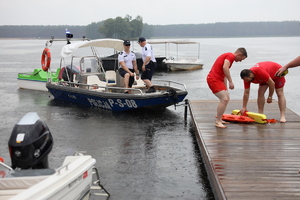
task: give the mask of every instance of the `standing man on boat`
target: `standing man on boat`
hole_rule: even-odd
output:
[[[234,89],[234,84],[233,84],[229,69],[231,68],[233,62],[240,62],[246,58],[247,58],[247,53],[245,48],[239,48],[233,53],[225,53],[219,56],[216,60],[211,69],[211,70],[207,76],[207,82],[209,87],[216,96],[220,101],[217,108],[217,118],[215,122],[215,126],[219,128],[228,128],[222,123],[226,122],[222,121],[222,117],[226,109],[228,103],[230,99],[229,97],[229,93],[227,87],[227,80],[229,83],[229,89]]]
[[[136,74],[136,79],[139,79],[139,72],[137,66],[136,58],[135,54],[131,51],[130,50],[130,41],[128,40],[124,40],[123,45],[124,49],[118,56],[119,68],[118,72],[124,79],[125,88],[131,88],[134,82],[134,71]],[[131,91],[126,90],[125,93],[131,93]]]
[[[277,76],[276,73],[282,66],[274,62],[267,61],[265,62],[260,62],[256,64],[251,68],[242,70],[240,74],[241,77],[244,81],[244,87],[243,106],[241,111],[242,113],[246,111],[250,92],[250,83],[259,84],[257,103],[258,105],[258,112],[263,114],[265,102],[265,97],[264,95],[267,89],[269,89],[269,94],[267,99],[267,103],[272,103],[272,97],[275,89],[278,99],[278,103],[280,111],[280,122],[286,122],[285,113],[286,105],[286,101],[283,89],[286,81],[284,76]]]
[[[145,38],[144,37],[140,37],[138,40],[139,45],[142,47],[142,58],[143,62],[142,69],[143,72],[141,78],[145,83],[149,89],[146,93],[152,93],[156,92],[156,90],[153,85],[151,81],[152,79],[152,77],[157,65],[153,50],[151,45],[147,43]]]

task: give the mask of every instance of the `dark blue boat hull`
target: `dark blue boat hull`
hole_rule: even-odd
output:
[[[83,89],[68,87],[64,86],[60,86],[48,83],[47,87],[49,91],[54,97],[54,98],[84,105],[94,107],[100,108],[113,111],[123,111],[135,109],[140,108],[146,108],[161,109],[179,102],[183,101],[186,95],[187,95],[187,91],[178,91],[176,95],[169,92],[160,93],[156,94],[136,95],[127,94],[119,93],[108,93],[91,91]]]

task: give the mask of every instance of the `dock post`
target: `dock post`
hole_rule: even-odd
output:
[[[188,99],[185,99],[185,104],[184,117],[185,123],[187,120],[187,113],[188,103]]]

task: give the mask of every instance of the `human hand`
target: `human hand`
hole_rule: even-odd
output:
[[[244,115],[245,112],[247,112],[247,108],[242,108],[240,111],[241,115]]]
[[[229,89],[233,90],[234,89],[234,85],[233,82],[229,82]]]
[[[279,69],[278,70],[275,75],[278,76],[280,76],[283,72],[287,70],[287,68],[285,67],[283,67]]]
[[[272,103],[272,97],[268,97],[267,99],[267,103]]]
[[[145,69],[145,65],[142,65],[142,71],[143,71],[147,70]]]

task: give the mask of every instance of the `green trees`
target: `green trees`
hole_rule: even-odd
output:
[[[92,23],[86,26],[62,25],[54,26],[30,25],[6,25],[0,26],[0,38],[45,38],[49,39],[52,35],[56,38],[65,38],[65,29],[67,28],[74,36],[74,38],[81,38],[84,36],[91,39],[96,39],[108,37],[122,39],[135,40],[139,37],[142,36],[148,39],[153,38],[167,38],[206,37],[242,37],[289,36],[299,36],[299,21],[267,22],[234,22],[203,24],[184,24],[162,25],[155,25],[143,24],[143,19],[138,15],[134,20],[128,14],[124,18],[118,17],[114,19],[109,19],[102,21]]]
[[[102,38],[104,37],[102,33],[101,35],[99,32],[99,27],[103,25],[103,21],[99,22],[94,22],[86,26],[86,34],[87,38],[94,39]]]
[[[104,20],[102,26],[99,27],[99,33],[100,33],[104,35],[104,37],[110,38],[127,39],[132,39],[140,37],[143,29],[143,20],[141,16],[137,16],[136,18],[132,20],[132,16],[127,15],[123,18],[121,17],[117,17],[114,19],[111,18]]]

